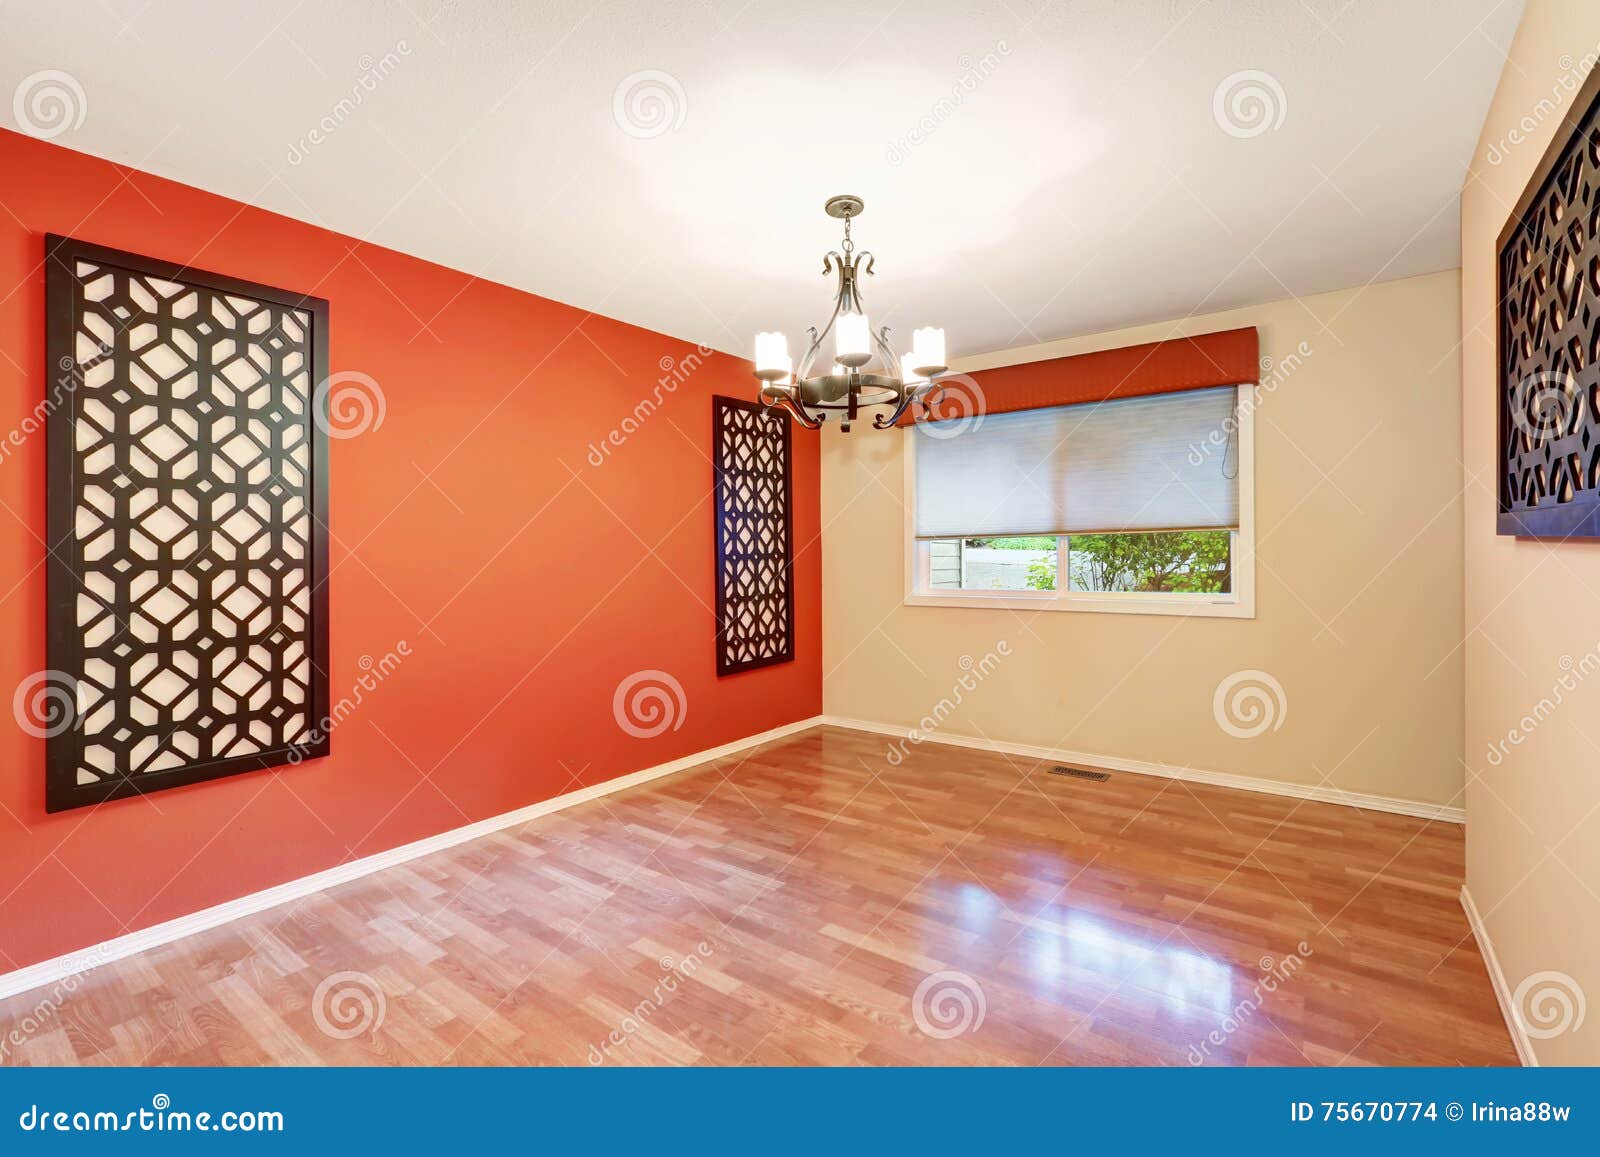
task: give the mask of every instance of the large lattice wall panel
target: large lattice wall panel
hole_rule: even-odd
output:
[[[1499,534],[1600,537],[1600,105],[1593,77],[1554,140],[1499,240],[1498,395]]]
[[[47,342],[51,373],[49,432],[49,677],[63,715],[48,733],[46,803],[54,811],[326,754],[327,666],[327,425],[319,383],[327,380],[327,302],[52,236],[47,242]]]
[[[713,448],[717,578],[717,674],[725,675],[787,661],[795,658],[790,427],[783,415],[752,402],[720,397],[713,398]]]

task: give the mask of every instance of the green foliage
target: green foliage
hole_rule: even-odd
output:
[[[1226,531],[1127,533],[1071,535],[1068,540],[1073,590],[1119,592],[1225,593],[1231,590],[1231,535]],[[1056,539],[1052,536],[1017,536],[964,539],[967,548],[1048,552],[1027,564],[1027,588],[1046,592],[1058,589]]]
[[[1008,550],[1047,550],[1054,551],[1056,547],[1056,539],[1052,536],[1015,536],[1013,537],[981,538],[970,538],[965,540],[966,546]]]
[[[1069,540],[1074,576],[1086,590],[1205,593],[1224,593],[1231,589],[1230,534],[1224,531],[1073,535]]]

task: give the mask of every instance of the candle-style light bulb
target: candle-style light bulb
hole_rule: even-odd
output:
[[[792,373],[792,361],[788,352],[786,335],[780,332],[760,332],[755,337],[755,376],[762,380],[771,382],[786,381]]]
[[[926,377],[930,377],[947,369],[944,330],[937,327],[925,327],[917,329],[913,332],[913,362],[918,372]]]
[[[927,384],[928,378],[916,369],[916,357],[914,353],[902,354],[900,361],[901,378],[903,385],[910,388]]]
[[[848,367],[857,368],[867,363],[871,357],[870,330],[867,316],[861,313],[846,312],[840,314],[835,325],[836,349],[836,361]]]

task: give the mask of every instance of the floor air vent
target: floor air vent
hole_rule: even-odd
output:
[[[1050,768],[1050,774],[1064,776],[1096,782],[1107,782],[1110,777],[1109,773],[1082,767],[1062,765],[1058,765]]]

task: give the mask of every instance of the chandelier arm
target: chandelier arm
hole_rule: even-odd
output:
[[[922,386],[907,388],[902,398],[894,410],[888,414],[879,414],[874,420],[874,427],[878,429],[887,429],[896,425],[911,406],[915,404],[923,407],[925,420],[932,412],[932,405],[942,399],[944,391],[942,385],[936,381]]]
[[[812,335],[812,341],[795,375],[796,381],[809,378],[822,344],[831,332],[841,312],[845,311],[853,292],[852,286],[853,276],[849,263],[832,251],[824,257],[824,274],[836,270],[838,278],[835,303],[832,313],[820,332],[813,326],[806,331]]]
[[[856,265],[854,259],[847,258],[838,265],[838,285],[836,291],[835,313],[852,310],[856,312],[862,312],[859,296],[855,288]]]
[[[759,396],[763,405],[770,409],[777,408],[785,411],[806,429],[820,429],[827,415],[814,417],[809,414],[792,387],[773,386],[769,385],[762,388]]]
[[[812,326],[805,331],[811,336],[810,343],[793,376],[796,381],[802,381],[810,378],[822,340],[827,331],[819,333],[816,327]],[[832,324],[830,319],[829,328]]]
[[[883,359],[886,376],[900,382],[900,368],[897,358],[889,341],[889,326],[883,326],[873,334],[873,340],[879,356]]]
[[[887,414],[881,413],[874,418],[874,427],[881,430],[891,428],[897,424],[909,408],[921,395],[919,389],[906,389],[892,412]]]
[[[861,313],[866,313],[859,289],[860,277],[864,274],[868,276],[873,274],[874,258],[870,252],[862,251],[849,257],[848,268],[840,270],[842,274],[839,295],[840,305],[846,310]]]

